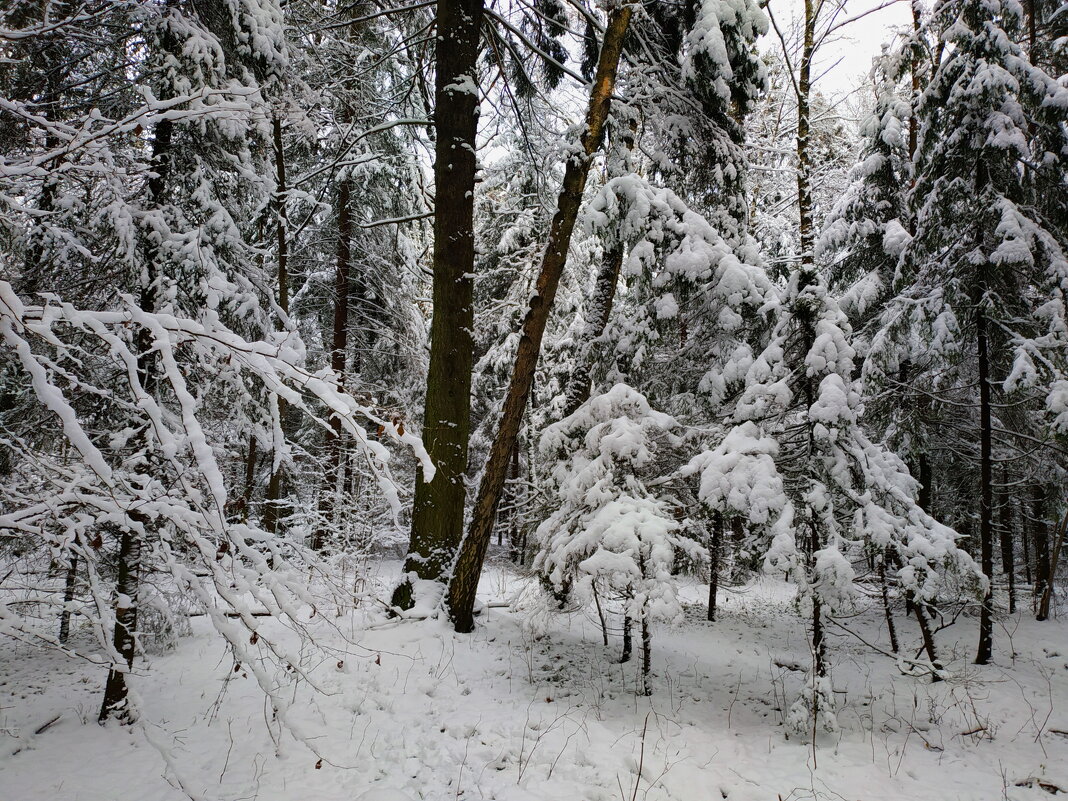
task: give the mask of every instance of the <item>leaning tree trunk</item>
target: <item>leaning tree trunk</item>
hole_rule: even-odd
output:
[[[448,610],[457,632],[469,632],[474,628],[473,611],[477,586],[506,477],[508,464],[516,440],[531,387],[547,321],[554,302],[593,156],[600,144],[609,110],[624,40],[633,10],[630,5],[615,5],[609,14],[581,140],[581,151],[568,159],[560,194],[541,268],[522,328],[522,332],[496,438],[493,442],[479,489],[468,532],[454,566],[446,599]]]
[[[435,93],[435,202],[433,272],[433,314],[423,430],[423,440],[436,471],[431,482],[424,481],[421,470],[417,476],[410,541],[404,568],[405,578],[392,594],[395,607],[410,608],[413,603],[411,577],[440,580],[453,560],[464,530],[465,478],[468,458],[473,351],[474,193],[477,164],[475,156],[478,108],[476,71],[484,0],[438,0],[436,21],[438,41]]]

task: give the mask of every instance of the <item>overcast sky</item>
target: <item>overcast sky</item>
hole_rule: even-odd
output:
[[[837,32],[838,40],[824,44],[819,50],[814,76],[823,74],[816,85],[816,89],[829,96],[838,96],[856,87],[870,71],[872,58],[879,53],[882,43],[890,39],[895,28],[911,24],[910,3],[906,0],[900,0],[889,6],[856,20]],[[770,7],[781,29],[786,30],[790,25],[791,16],[803,12],[802,0],[770,0]],[[839,20],[851,18],[882,5],[885,0],[848,0]],[[781,48],[773,29],[762,41],[763,48]]]

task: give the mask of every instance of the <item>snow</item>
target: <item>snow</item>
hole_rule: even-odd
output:
[[[388,622],[368,604],[326,613],[314,629],[337,655],[313,670],[326,695],[297,686],[293,703],[324,754],[323,762],[282,733],[264,712],[262,700],[200,617],[175,651],[149,659],[132,677],[146,710],[145,732],[94,723],[102,675],[94,666],[5,641],[0,649],[0,797],[16,800],[113,801],[118,798],[179,801],[175,770],[200,797],[220,801],[254,797],[263,801],[411,801],[468,798],[545,801],[567,798],[608,801],[633,792],[652,801],[685,801],[707,795],[735,801],[845,797],[872,801],[1039,801],[1050,796],[1040,785],[1068,788],[1068,714],[1068,624],[1062,617],[1039,625],[1025,613],[998,616],[994,665],[970,665],[975,619],[964,617],[937,635],[947,657],[948,678],[939,684],[901,674],[894,660],[871,651],[858,637],[886,648],[881,612],[869,600],[859,598],[855,616],[828,632],[832,656],[831,677],[817,689],[835,698],[837,731],[819,731],[813,748],[797,713],[810,693],[808,645],[792,607],[794,590],[777,580],[761,578],[720,592],[718,622],[702,620],[707,585],[686,578],[680,591],[685,615],[679,625],[655,628],[654,695],[636,696],[638,664],[617,665],[618,631],[606,650],[590,609],[551,616],[543,636],[531,636],[523,612],[488,605],[473,636],[455,635],[437,620]],[[489,568],[479,594],[485,602],[518,597],[531,581],[505,567]],[[396,577],[397,563],[370,563],[371,588],[384,592]],[[898,604],[895,615],[906,649],[918,648],[918,634]],[[39,734],[32,733],[57,715],[59,719]],[[165,750],[174,767],[168,768],[157,747]]]

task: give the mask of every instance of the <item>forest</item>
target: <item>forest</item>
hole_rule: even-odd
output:
[[[1030,801],[1068,793],[1068,342],[1068,0],[4,0],[0,5],[0,801],[556,801]]]

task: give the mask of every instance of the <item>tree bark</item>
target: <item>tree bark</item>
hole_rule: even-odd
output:
[[[983,304],[985,300],[981,291],[976,306],[976,325],[980,402],[980,527],[981,569],[989,583],[981,607],[979,641],[975,663],[981,665],[989,663],[992,653],[993,577],[993,509],[991,388],[989,378],[989,363],[987,323]]]
[[[393,593],[393,606],[409,609],[413,603],[411,577],[440,580],[452,562],[464,530],[465,480],[468,459],[473,351],[474,193],[476,173],[476,135],[479,110],[476,73],[484,0],[439,0],[437,7],[437,62],[435,92],[435,197],[432,318],[429,369],[422,436],[429,455],[437,470],[429,483],[417,474],[410,541],[404,568],[405,577]]]
[[[1048,619],[1052,597],[1054,581],[1066,531],[1068,527],[1068,511],[1066,511],[1056,531],[1049,567],[1049,572],[1039,604],[1038,613],[1035,619],[1042,621]]]
[[[277,279],[278,287],[277,304],[283,315],[288,315],[289,309],[288,284],[288,224],[286,167],[284,155],[281,119],[276,117],[273,121],[272,128],[276,178],[274,202],[277,221],[276,231]],[[280,504],[283,473],[281,462],[272,465],[264,502],[263,528],[272,534],[277,531],[280,514]],[[284,431],[287,412],[286,402],[280,395],[277,401],[280,420]],[[279,326],[283,326],[283,321],[279,319]]]
[[[877,567],[880,584],[881,597],[883,605],[884,613],[891,645],[891,650],[896,654],[899,650],[899,644],[891,607],[888,587],[886,575],[886,554],[885,549],[877,556]]]
[[[350,212],[351,181],[347,176],[339,183],[337,204],[338,214],[338,236],[335,272],[334,307],[330,364],[339,388],[343,388],[347,345],[351,258],[351,240],[352,230]],[[310,545],[315,550],[321,550],[326,541],[331,520],[336,511],[339,480],[342,472],[343,442],[341,420],[335,415],[330,419],[331,430],[328,459],[319,504],[319,523]]]
[[[101,724],[113,715],[123,722],[131,722],[134,718],[132,712],[128,707],[128,688],[125,675],[132,669],[136,651],[137,599],[139,584],[141,533],[129,527],[122,533],[118,558],[118,576],[116,586],[116,612],[112,643],[114,648],[125,664],[125,669],[119,666],[112,666],[109,670],[105,686],[104,697],[98,720]]]
[[[541,268],[523,325],[512,375],[502,412],[498,433],[493,443],[480,486],[467,536],[462,545],[451,577],[446,600],[448,610],[457,632],[469,632],[474,628],[473,609],[478,582],[506,476],[508,462],[514,447],[531,386],[544,332],[563,270],[593,155],[600,145],[614,89],[617,70],[632,12],[631,5],[614,6],[609,14],[591,93],[585,128],[581,138],[581,151],[568,161]]]
[[[69,636],[71,613],[71,606],[73,602],[76,588],[78,564],[79,562],[77,553],[72,553],[69,562],[66,575],[64,595],[64,605],[61,614],[58,639],[61,644],[66,644]]]
[[[1032,489],[1032,507],[1035,520],[1033,527],[1035,550],[1035,580],[1033,589],[1036,614],[1039,614],[1040,605],[1050,578],[1049,524],[1046,515],[1045,494],[1043,488],[1037,486]],[[1037,620],[1044,620],[1044,617],[1038,617]]]
[[[142,537],[148,520],[142,513],[130,511],[128,515],[132,524],[122,532],[118,557],[118,572],[116,585],[115,622],[112,639],[114,650],[125,663],[125,668],[113,665],[109,670],[105,685],[104,698],[97,720],[102,723],[113,715],[124,722],[131,722],[133,717],[127,703],[128,697],[126,674],[132,667],[136,652],[136,634]],[[173,122],[164,118],[155,125],[151,160],[152,174],[147,184],[147,208],[156,209],[162,203],[172,166]],[[149,313],[155,312],[159,278],[159,246],[153,237],[142,236],[141,247],[144,268],[140,280],[139,307]],[[136,337],[138,379],[148,394],[155,392],[157,370],[151,332],[141,326]],[[160,47],[165,52],[172,52],[176,45],[166,33]],[[165,89],[159,95],[164,101],[171,93]]]
[[[590,298],[588,314],[575,364],[566,387],[563,417],[571,416],[589,397],[591,390],[591,357],[595,341],[603,335],[610,318],[625,252],[623,241],[616,241],[603,257],[601,267],[596,277],[593,292]],[[628,151],[634,150],[636,122],[632,121],[630,130],[624,137],[624,143]]]
[[[802,56],[800,61],[797,91],[797,137],[796,141],[798,206],[800,223],[799,232],[801,251],[800,255],[802,268],[814,265],[814,237],[813,206],[810,179],[811,162],[809,145],[810,119],[811,68],[815,47],[816,11],[813,0],[805,0],[804,8],[805,16]]]
[[[707,617],[709,621],[715,621],[721,546],[724,526],[723,518],[721,512],[716,512],[714,516],[711,534],[709,540],[709,587]]]
[[[1007,472],[1003,467],[1002,472],[1002,487],[999,512],[999,534],[1001,554],[1002,572],[1007,579],[1008,585],[1008,609],[1010,614],[1015,613],[1016,609],[1015,576],[1015,564],[1014,555],[1012,501],[1008,488],[1008,479]]]

